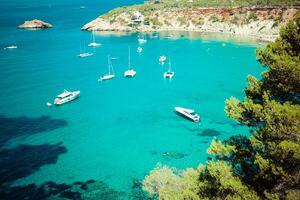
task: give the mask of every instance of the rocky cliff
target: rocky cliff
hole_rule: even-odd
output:
[[[81,30],[96,31],[119,31],[142,32],[167,31],[172,30],[210,32],[222,32],[249,36],[269,41],[273,40],[278,36],[281,25],[282,26],[293,17],[293,16],[299,9],[296,7],[285,8],[281,7],[247,7],[225,8],[205,8],[201,7],[183,8],[170,8],[156,9],[155,7],[147,6],[132,6],[130,7],[124,7],[113,10],[108,13],[101,16],[83,26]]]

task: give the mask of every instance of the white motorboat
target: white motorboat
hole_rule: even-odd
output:
[[[163,55],[159,57],[159,63],[163,64],[166,60],[167,59],[166,56]]]
[[[64,92],[58,95],[56,99],[55,97],[54,104],[57,105],[61,105],[65,103],[69,102],[79,97],[80,91],[76,91],[70,92],[66,90],[64,90]]]
[[[195,122],[199,122],[200,120],[200,116],[197,114],[196,114],[194,110],[181,107],[175,107],[175,111],[184,117],[190,120]]]
[[[93,53],[81,53],[77,56],[81,58],[88,57],[94,55]]]
[[[115,77],[114,71],[113,69],[113,65],[112,67],[110,56],[108,56],[108,74],[105,74],[101,76],[98,80],[99,81],[103,81],[111,79]]]
[[[175,73],[170,71],[164,73],[164,78],[166,79],[167,78],[172,79]]]
[[[175,73],[171,70],[171,60],[169,56],[169,67],[168,71],[164,73],[164,78],[166,79],[167,78],[172,79]]]
[[[100,43],[96,43],[95,38],[94,32],[92,32],[93,40],[92,42],[87,45],[90,47],[98,47],[102,45]]]
[[[11,45],[4,48],[5,49],[17,49],[17,45]]]
[[[140,53],[144,50],[140,47],[138,47],[137,50],[138,53]]]
[[[131,67],[130,56],[130,48],[128,48],[128,71],[127,69],[124,73],[124,76],[127,77],[131,78],[135,76],[136,75],[136,71]]]

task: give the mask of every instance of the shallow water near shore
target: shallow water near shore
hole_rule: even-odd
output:
[[[22,152],[8,155],[4,152],[11,164],[7,169],[12,173],[4,180],[14,185],[40,184],[50,181],[69,184],[78,181],[96,180],[102,181],[115,191],[123,192],[121,199],[133,199],[132,194],[133,181],[142,178],[159,163],[180,168],[195,167],[206,161],[207,155],[206,151],[213,137],[224,139],[236,134],[249,134],[249,130],[226,117],[224,111],[225,99],[234,96],[242,99],[247,74],[259,75],[262,69],[255,59],[255,51],[257,43],[218,39],[214,37],[191,37],[187,35],[171,38],[169,33],[158,37],[146,34],[147,43],[142,45],[143,51],[140,55],[135,51],[139,45],[137,41],[138,34],[115,35],[111,34],[96,35],[96,41],[103,45],[94,49],[87,46],[91,39],[91,33],[80,31],[80,26],[113,7],[122,5],[121,1],[106,2],[82,1],[46,4],[32,0],[31,6],[21,5],[16,1],[2,1],[0,20],[2,28],[0,32],[0,90],[0,138],[1,152],[8,149],[14,152]],[[81,91],[81,97],[75,101],[59,107],[47,107],[46,102],[51,101],[64,89]],[[19,23],[32,18],[37,18],[53,24],[53,29],[34,31],[23,30],[15,28]],[[174,106],[181,106],[195,109],[201,115],[201,123],[197,124],[184,119],[174,112]],[[96,82],[100,75],[107,72],[107,54],[120,58],[112,61],[116,75],[115,79],[105,82]],[[157,58],[163,54],[172,58],[172,68],[175,72],[173,80],[163,80],[163,74],[167,69],[168,64],[160,65]],[[131,47],[131,62],[138,74],[132,79],[125,79],[122,74],[127,68],[128,45]],[[77,58],[81,46],[95,55],[87,58]],[[3,51],[3,47],[16,42],[18,49]],[[137,3],[141,1],[131,1],[128,3]],[[80,9],[83,4],[86,8]]]

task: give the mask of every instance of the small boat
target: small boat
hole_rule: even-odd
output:
[[[49,102],[46,103],[46,105],[49,107],[53,105]]]
[[[82,53],[81,42],[80,45],[80,54],[78,54],[78,57],[83,58],[88,57],[93,55],[95,54],[91,53],[85,51],[85,47],[84,46],[84,50]]]
[[[136,75],[136,71],[131,67],[130,58],[130,47],[128,50],[128,70],[127,70],[124,72],[124,76],[130,78],[134,77]]]
[[[17,49],[18,48],[17,45],[11,45],[4,48],[5,49]]]
[[[137,50],[138,53],[140,53],[144,50],[140,47],[138,47]]]
[[[65,103],[69,102],[79,97],[80,91],[76,91],[70,92],[66,90],[64,90],[63,93],[59,94],[57,97],[56,99],[55,97],[54,104],[57,105],[61,105]]]
[[[194,110],[181,107],[175,107],[175,111],[184,117],[190,120],[195,122],[199,122],[200,120],[200,116],[197,114],[196,114]]]
[[[163,55],[159,57],[159,63],[163,64],[166,60],[167,59],[166,56]]]
[[[92,32],[93,40],[92,42],[87,45],[90,47],[98,47],[102,45],[100,43],[96,43],[95,40],[95,38],[94,31]]]
[[[81,53],[77,56],[81,58],[88,57],[94,55],[93,53]]]
[[[109,70],[108,74],[105,74],[101,76],[98,80],[99,81],[103,81],[111,79],[115,77],[113,69],[111,62],[110,56],[108,56],[108,72]]]
[[[138,40],[138,42],[142,44],[147,42],[147,41],[144,37],[143,35],[143,37],[139,37]]]
[[[169,67],[168,71],[164,73],[164,78],[166,79],[167,78],[172,79],[175,73],[171,70],[171,60],[169,56]]]

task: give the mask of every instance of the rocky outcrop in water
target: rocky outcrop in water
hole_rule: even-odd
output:
[[[18,28],[33,29],[41,29],[52,28],[52,25],[51,24],[40,20],[34,19],[35,20],[27,21],[26,21],[22,24],[18,26]]]

